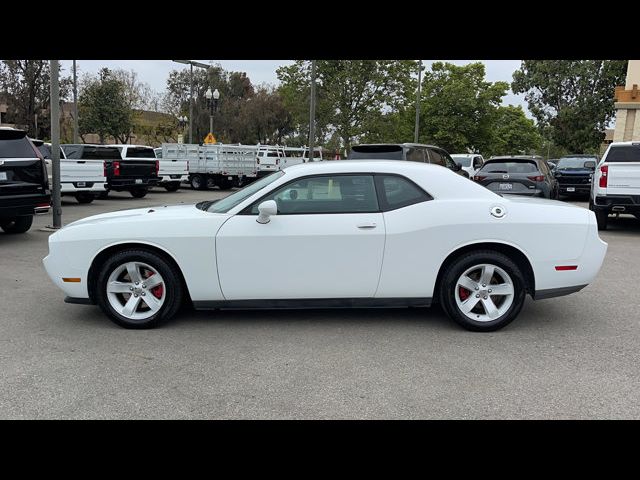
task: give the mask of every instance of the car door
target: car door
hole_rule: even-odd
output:
[[[298,179],[279,187],[227,221],[216,235],[216,257],[221,288],[226,299],[283,299],[372,297],[375,293],[379,279],[385,240],[385,229],[375,190],[373,175],[365,174],[334,175],[310,176]],[[261,224],[256,221],[259,204],[267,200],[275,200],[278,206],[278,214],[271,217],[269,223]]]

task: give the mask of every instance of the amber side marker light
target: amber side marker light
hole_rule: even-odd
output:
[[[569,265],[567,266],[555,266],[555,270],[558,271],[577,270],[578,266],[576,265]]]
[[[79,278],[64,278],[64,277],[62,278],[63,282],[70,283],[80,283],[81,281],[81,279]]]

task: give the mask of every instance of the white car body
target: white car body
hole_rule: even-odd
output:
[[[476,154],[451,154],[452,159],[457,163],[461,164],[463,170],[469,174],[469,178],[473,178],[476,172],[481,168],[484,163],[484,159],[482,155]]]
[[[257,155],[257,164],[258,176],[262,176],[282,169],[284,164],[285,154],[282,147],[274,146],[261,145],[258,150]]]
[[[517,249],[530,264],[534,285],[529,292],[536,299],[562,295],[578,291],[592,281],[601,267],[608,246],[598,237],[594,212],[573,205],[544,199],[501,197],[441,166],[412,162],[376,161],[315,162],[291,167],[276,174],[275,181],[245,199],[225,213],[209,213],[192,205],[155,207],[113,212],[89,217],[69,224],[49,237],[49,254],[43,262],[52,281],[77,303],[90,302],[89,271],[97,256],[121,245],[142,245],[163,252],[174,260],[181,270],[191,299],[197,308],[275,304],[282,301],[324,299],[354,305],[366,304],[383,305],[410,304],[429,305],[434,297],[439,272],[446,258],[467,247],[494,245]],[[403,175],[428,193],[432,199],[393,210],[367,213],[326,213],[273,215],[267,224],[258,223],[256,214],[238,214],[271,191],[302,177],[346,174],[361,175]],[[273,255],[251,255],[257,251],[281,252]],[[576,269],[559,271],[557,266],[574,265]],[[63,278],[77,278],[75,283],[66,283]]]
[[[593,176],[591,189],[591,198],[596,206],[606,206],[608,213],[636,213],[640,215],[640,142],[616,142],[610,144],[597,166]],[[635,153],[627,155],[621,155],[622,148]],[[612,154],[615,149],[617,158],[613,158]]]

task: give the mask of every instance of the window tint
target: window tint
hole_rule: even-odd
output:
[[[429,153],[430,159],[430,163],[443,166],[446,166],[444,157],[443,157],[439,151],[430,148]]]
[[[399,160],[403,160],[405,159],[403,147],[399,145],[361,145],[352,147],[351,153],[349,155],[349,159],[378,159]]]
[[[74,145],[65,145],[61,147],[65,154],[66,158],[73,159],[79,158],[79,151],[82,149],[78,146]]]
[[[111,147],[99,147],[85,146],[82,155],[83,159],[112,160],[117,160],[121,159],[120,153],[117,148]]]
[[[156,158],[154,150],[152,148],[138,147],[127,147],[126,154],[126,158]]]
[[[445,166],[450,169],[455,169],[455,163],[451,157],[447,152],[443,151],[441,153],[443,157],[445,160]]]
[[[470,167],[471,165],[471,157],[465,156],[460,156],[454,155],[452,157],[455,162],[460,164],[463,167]],[[475,161],[474,159],[474,163],[475,165]]]
[[[534,161],[493,161],[484,164],[482,171],[484,173],[533,173],[538,171],[538,167]]]
[[[267,157],[278,157],[278,152],[274,151],[268,151],[267,153]]]
[[[26,136],[22,136],[22,138],[4,138],[0,139],[0,158],[38,158],[31,143]]]
[[[367,175],[336,175],[334,176],[318,176],[299,179],[287,184],[255,203],[250,210],[252,214],[258,214],[258,205],[267,200],[275,200],[278,206],[278,214],[305,214],[379,212],[378,203],[374,186],[373,176]]]
[[[610,147],[609,153],[606,157],[605,161],[608,163],[613,162],[640,162],[640,144],[636,145],[626,145],[622,146]]]
[[[425,158],[424,151],[423,149],[413,148],[409,148],[407,151],[406,156],[406,160],[411,161],[421,162],[425,162]]]
[[[482,159],[479,157],[475,157],[474,160],[474,168],[477,169],[481,167],[482,165]]]
[[[422,202],[427,201],[433,198],[412,182],[403,177],[394,175],[379,175],[377,179],[378,188],[381,192],[384,210],[391,210]]]

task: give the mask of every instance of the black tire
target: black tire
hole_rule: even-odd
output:
[[[219,178],[217,182],[217,186],[222,190],[228,190],[232,188],[233,186],[233,181],[229,180],[226,178]]]
[[[130,191],[131,196],[135,198],[142,198],[146,196],[148,192],[148,188],[138,188]]]
[[[18,234],[27,232],[31,228],[33,221],[33,216],[21,216],[13,218],[0,220],[0,227],[5,233],[10,234]]]
[[[181,307],[184,295],[181,275],[177,267],[171,262],[156,253],[140,249],[129,249],[117,253],[107,258],[105,262],[100,268],[94,288],[96,302],[102,310],[113,322],[122,327],[132,329],[144,329],[153,328],[172,318]],[[157,270],[164,279],[165,299],[160,309],[152,316],[143,320],[132,320],[118,313],[109,302],[106,289],[109,277],[114,270],[123,264],[132,261],[144,262]]]
[[[174,192],[178,190],[180,186],[180,183],[178,182],[171,182],[164,185],[165,190],[169,192]]]
[[[596,218],[598,229],[599,231],[607,230],[608,214],[607,210],[595,207],[591,198],[589,201],[589,209],[594,211]]]
[[[109,195],[109,190],[105,190],[105,191],[98,194],[98,198],[101,199],[107,199]]]
[[[88,193],[76,193],[75,196],[76,200],[81,204],[89,204],[93,202],[95,198],[96,198],[94,194]]]
[[[202,175],[198,174],[195,174],[190,177],[190,181],[191,187],[195,190],[206,190],[207,188],[207,180]]]
[[[526,295],[526,284],[522,273],[518,267],[510,258],[503,254],[492,250],[480,250],[467,253],[457,258],[446,267],[443,273],[439,287],[439,300],[444,310],[450,318],[467,330],[479,332],[486,332],[498,330],[506,326],[515,319],[523,307]],[[488,321],[475,321],[465,315],[458,307],[455,296],[458,278],[469,268],[481,264],[492,264],[504,270],[512,278],[514,289],[514,295],[512,304],[506,312],[494,320]]]

